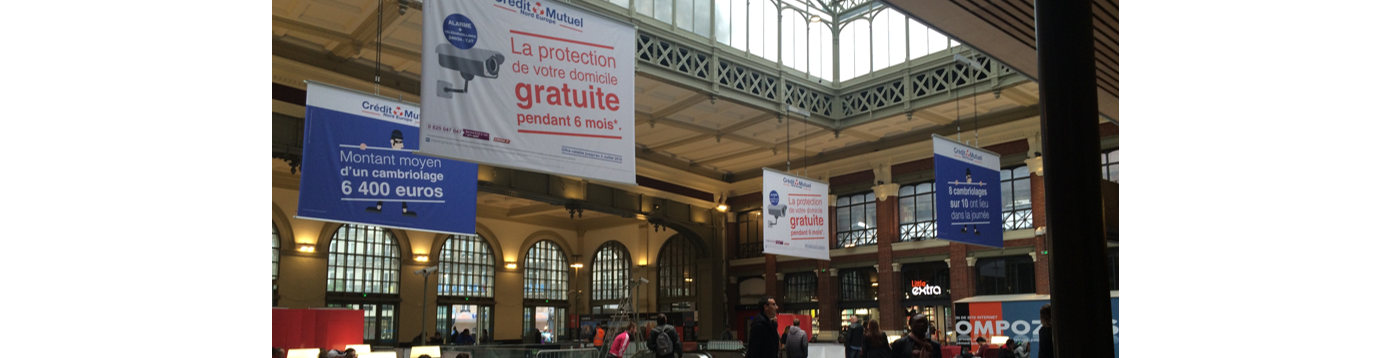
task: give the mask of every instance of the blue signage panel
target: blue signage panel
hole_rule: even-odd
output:
[[[999,159],[997,154],[956,142],[934,134],[933,142],[935,174],[937,191],[936,210],[938,239],[970,244],[993,247],[1003,247],[1002,209],[1000,191]]]
[[[419,118],[419,107],[358,92],[310,83],[307,91],[304,147],[297,217],[311,219],[446,233],[475,234],[478,164],[412,154],[419,146]]]

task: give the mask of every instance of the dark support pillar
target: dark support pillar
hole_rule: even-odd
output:
[[[1049,254],[1054,352],[1056,357],[1114,357],[1113,346],[1099,343],[1111,341],[1108,277],[1104,269],[1106,257],[1098,160],[1099,153],[1095,66],[1091,0],[1038,0],[1035,6],[1042,113],[1043,153],[1045,177],[1047,233],[1046,237]]]

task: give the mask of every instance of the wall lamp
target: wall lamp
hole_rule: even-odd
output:
[[[512,261],[507,261],[505,264],[505,268],[510,270],[514,270],[517,266],[516,262]]]
[[[310,253],[314,252],[316,247],[312,244],[308,244],[300,243],[302,244],[298,244],[297,251],[301,252]]]
[[[427,262],[430,260],[429,259],[428,255],[424,254],[415,254],[413,259],[417,262]]]

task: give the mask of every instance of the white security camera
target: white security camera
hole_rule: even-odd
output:
[[[786,204],[780,204],[778,205],[772,205],[767,208],[767,213],[770,218],[769,225],[774,227],[777,223],[777,218],[784,216],[786,216],[788,207]]]
[[[438,45],[436,49],[440,65],[445,68],[458,71],[465,80],[465,84],[461,90],[448,87],[451,84],[446,81],[439,81],[437,93],[440,97],[451,98],[453,92],[467,93],[468,83],[476,77],[491,78],[497,78],[505,58],[500,52],[476,48],[470,49],[462,49],[446,43]]]
[[[649,283],[649,280],[645,278],[641,277],[635,280],[640,284],[645,284]]]
[[[418,270],[414,271],[415,274],[426,275],[427,275],[434,272],[438,270],[438,266],[431,266],[423,269]]]

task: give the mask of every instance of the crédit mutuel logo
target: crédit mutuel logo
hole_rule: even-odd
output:
[[[550,7],[544,6],[542,2],[537,1],[535,2],[523,0],[495,0],[497,4],[512,7],[518,9],[520,14],[538,20],[544,21],[551,24],[558,22],[564,23],[574,27],[583,28],[584,18]]]
[[[978,163],[983,161],[983,156],[980,154],[972,151],[968,149],[958,147],[953,149],[953,153],[957,155],[959,158],[966,159]]]
[[[367,101],[362,101],[362,107],[364,110],[376,113],[388,118],[402,120],[413,123],[419,121],[420,117],[419,113],[397,106],[378,104]]]
[[[799,188],[808,189],[811,187],[811,183],[799,179],[793,178],[783,178],[783,183],[788,186]]]

